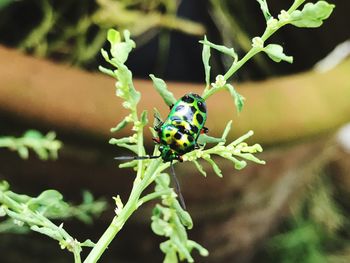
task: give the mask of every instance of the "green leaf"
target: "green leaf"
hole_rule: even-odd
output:
[[[154,87],[161,96],[165,102],[168,106],[171,106],[175,104],[177,100],[175,98],[172,92],[169,91],[165,82],[161,79],[156,77],[152,74],[149,75],[153,82]]]
[[[128,116],[126,117],[116,126],[110,129],[111,132],[116,132],[122,129],[127,126],[127,125],[129,122],[130,117]]]
[[[226,138],[231,129],[232,121],[231,119],[227,124],[225,128],[221,138],[225,141],[226,141]]]
[[[0,191],[1,191],[3,192],[8,190],[10,186],[8,182],[4,180],[0,180]]]
[[[302,27],[313,28],[321,26],[323,22],[323,20],[327,19],[331,14],[335,6],[335,5],[327,3],[326,1],[319,1],[316,3],[309,3],[305,4],[305,5],[301,11],[300,10],[296,10],[291,13],[291,24],[298,27]]]
[[[29,152],[28,148],[24,147],[26,146],[21,146],[19,147],[18,148],[18,152],[19,156],[23,159],[28,159],[29,155]]]
[[[237,55],[233,48],[229,48],[223,45],[218,45],[213,43],[209,41],[205,38],[203,39],[205,40],[198,41],[202,44],[210,47],[220,52],[230,56],[234,58],[235,60],[237,59]]]
[[[207,45],[203,44],[202,56],[203,66],[204,64],[205,75],[206,87],[210,87],[210,73],[211,67],[209,63],[210,58],[211,54],[210,51],[210,47]],[[207,39],[205,35],[204,37],[204,41],[207,41]]]
[[[187,241],[188,247],[190,247],[192,250],[193,248],[197,249],[201,256],[207,256],[209,255],[209,251],[202,246],[196,242],[191,240],[189,240]]]
[[[36,225],[34,225],[29,228],[34,231],[35,231],[50,237],[53,239],[60,241],[64,238],[59,234],[60,233],[56,230],[52,229],[48,227],[40,227]]]
[[[268,44],[263,50],[273,61],[278,62],[283,61],[281,60],[291,63],[293,63],[293,58],[292,56],[288,56],[283,53],[283,47],[277,44]]]
[[[147,113],[147,110],[144,110],[141,115],[141,119],[140,117],[141,121],[141,123],[144,127],[148,122]]]
[[[203,157],[203,159],[207,161],[212,167],[214,171],[218,176],[222,178],[223,176],[221,170],[217,164],[209,157],[210,158]]]
[[[197,142],[199,145],[203,145],[209,143],[216,143],[225,142],[225,139],[219,138],[214,137],[206,135],[207,134],[200,134],[197,140]]]
[[[98,69],[103,73],[112,77],[115,77],[115,75],[113,71],[113,70],[108,69],[102,66],[99,66]]]
[[[41,139],[45,137],[39,132],[35,130],[28,130],[24,133],[23,137],[27,138],[36,139]]]
[[[268,7],[266,0],[257,0],[257,1],[260,5],[260,7],[267,22],[271,17],[273,16],[271,15],[269,10]]]
[[[88,239],[83,242],[79,244],[83,247],[94,247],[95,245],[96,244],[89,239]]]
[[[205,177],[207,176],[207,175],[202,166],[195,160],[193,160],[194,163],[199,172]]]
[[[107,38],[111,45],[111,54],[113,58],[113,59],[122,64],[124,64],[125,63],[127,59],[129,54],[134,47],[135,49],[135,43],[134,41],[130,39],[130,34],[128,30],[124,31],[124,42],[121,42],[121,38],[119,32],[113,29],[109,29],[107,33]]]
[[[243,108],[244,104],[244,100],[245,98],[237,92],[231,84],[226,84],[225,87],[230,93],[234,100],[235,105],[238,112],[241,112]]]

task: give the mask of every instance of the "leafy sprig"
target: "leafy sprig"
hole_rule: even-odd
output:
[[[237,111],[239,112],[242,110],[244,98],[237,92],[235,90],[233,86],[229,87],[226,82],[231,77],[249,60],[258,53],[263,52],[274,61],[277,62],[285,61],[289,63],[293,63],[293,57],[285,54],[281,45],[277,44],[267,44],[265,43],[273,34],[284,26],[289,24],[297,27],[314,28],[321,26],[324,20],[330,16],[335,6],[324,1],[319,1],[315,3],[306,3],[301,10],[298,9],[306,0],[295,0],[291,7],[287,11],[283,10],[278,14],[277,18],[273,17],[270,12],[266,0],[258,0],[259,3],[264,16],[266,20],[266,28],[263,34],[259,37],[254,37],[252,40],[252,47],[240,60],[238,55],[233,48],[229,48],[224,46],[215,44],[207,40],[206,36],[205,38],[199,42],[203,44],[203,50],[202,54],[206,78],[206,87],[202,95],[203,98],[207,99],[218,91],[224,89],[229,90],[234,99]],[[210,50],[213,49],[218,51],[232,58],[232,64],[226,72],[216,77],[216,81],[210,85]]]
[[[156,199],[161,199],[161,204],[157,204],[153,211],[151,228],[158,235],[164,236],[169,239],[160,244],[161,249],[165,254],[164,262],[177,262],[178,259],[193,262],[191,252],[194,247],[204,256],[208,255],[208,251],[195,242],[188,239],[186,229],[191,229],[193,224],[189,213],[180,206],[174,191],[170,186],[169,175],[163,171],[169,167],[169,163],[164,163],[159,159],[150,159],[134,160],[121,164],[120,167],[133,167],[137,172],[131,192],[127,201],[124,204],[119,196],[115,197],[116,209],[116,215],[107,229],[96,244],[84,262],[96,262],[136,209],[147,202]],[[283,51],[283,47],[277,44],[265,44],[266,40],[284,25],[291,24],[296,26],[311,27],[319,26],[331,13],[334,6],[322,1],[312,4],[306,4],[302,10],[297,9],[306,1],[296,0],[287,11],[281,11],[277,18],[272,17],[265,0],[258,0],[266,21],[266,29],[262,36],[253,38],[251,50],[241,58],[235,53],[234,49],[212,43],[204,36],[202,55],[205,73],[205,86],[202,97],[206,100],[217,92],[223,90],[227,90],[233,98],[238,112],[242,111],[244,99],[227,80],[252,57],[260,52],[264,52],[273,60],[277,62],[283,61],[292,62],[292,57],[285,55]],[[135,88],[132,81],[132,74],[124,63],[134,45],[128,31],[124,31],[124,41],[117,31],[110,29],[107,37],[111,45],[110,56],[107,51],[102,50],[102,54],[106,61],[116,68],[112,70],[100,66],[101,71],[116,78],[116,94],[124,100],[123,106],[131,112],[111,131],[117,131],[132,123],[133,135],[125,138],[112,138],[109,143],[126,148],[139,156],[145,156],[145,149],[143,145],[143,129],[147,123],[147,111],[137,114],[137,105],[140,99],[140,94]],[[212,156],[216,155],[231,161],[236,169],[243,169],[246,165],[248,160],[260,164],[266,163],[253,155],[262,151],[262,147],[258,143],[250,146],[244,141],[253,134],[252,130],[226,145],[226,139],[229,132],[231,123],[229,122],[221,138],[215,138],[202,134],[197,141],[203,146],[210,143],[214,143],[214,147],[194,150],[182,156],[183,160],[193,162],[201,174],[206,175],[206,173],[197,159],[203,159],[211,165],[215,173],[221,177],[222,173]],[[211,48],[232,58],[232,65],[226,72],[215,77],[215,82],[211,83],[210,65]],[[162,79],[150,75],[155,88],[168,106],[174,104],[177,100]],[[144,191],[152,183],[156,184],[155,191],[143,196]],[[158,156],[159,152],[156,145],[152,155]],[[156,111],[156,119],[161,117]]]
[[[26,159],[29,157],[29,150],[33,150],[37,154],[39,158],[43,160],[52,159],[56,159],[58,151],[61,148],[62,144],[59,140],[56,140],[56,135],[54,132],[50,132],[44,135],[37,131],[33,130],[29,130],[24,133],[22,137],[17,138],[12,136],[8,136],[0,137],[0,148],[7,148],[14,151],[17,151],[21,158]]]
[[[26,196],[28,195],[18,194],[10,190],[9,185],[6,181],[0,181],[0,217],[6,217],[10,218],[0,223],[0,232],[6,231],[8,232],[13,230],[16,225],[16,233],[20,227],[22,233],[29,229],[47,236],[58,241],[61,248],[66,249],[73,253],[76,263],[81,262],[80,254],[83,247],[91,247],[94,245],[92,241],[88,240],[80,242],[71,236],[63,227],[63,223],[56,225],[51,219],[60,219],[64,218],[75,217],[87,223],[91,223],[92,217],[101,213],[106,208],[106,204],[103,200],[95,201],[90,193],[84,193],[84,203],[78,206],[73,206],[64,201],[62,196],[57,190],[46,190],[36,197]]]

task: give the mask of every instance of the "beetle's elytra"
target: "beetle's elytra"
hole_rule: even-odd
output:
[[[207,117],[207,113],[206,104],[203,98],[196,94],[192,93],[188,93],[178,100],[171,108],[171,110],[166,120],[155,127],[155,129],[159,136],[153,140],[160,144],[159,149],[161,153],[161,158],[166,162],[174,160],[182,161],[182,155],[191,151],[197,147],[197,140],[201,132],[207,132],[208,129],[204,127]]]

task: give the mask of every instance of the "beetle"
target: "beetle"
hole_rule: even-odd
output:
[[[156,143],[160,144],[159,151],[161,152],[160,156],[164,162],[171,162],[174,160],[182,161],[182,155],[186,153],[190,152],[198,147],[197,141],[200,133],[207,133],[208,129],[204,127],[207,117],[207,113],[206,104],[203,98],[196,94],[192,93],[188,93],[178,100],[175,104],[171,106],[171,110],[166,120],[155,127],[154,128],[158,135],[158,138],[152,138]]]
[[[207,110],[205,100],[197,94],[193,93],[188,93],[176,101],[174,105],[170,106],[170,112],[165,121],[161,121],[157,116],[155,116],[159,123],[153,127],[159,137],[153,139],[159,146],[160,155],[154,156],[137,156],[133,157],[125,156],[117,157],[114,159],[123,160],[136,160],[161,158],[165,162],[170,162],[171,166],[171,170],[175,183],[175,190],[179,197],[181,206],[186,209],[185,203],[181,193],[180,186],[175,173],[173,165],[173,160],[183,161],[182,156],[187,153],[199,148],[197,141],[200,134],[208,132],[208,128],[204,127],[207,117]]]

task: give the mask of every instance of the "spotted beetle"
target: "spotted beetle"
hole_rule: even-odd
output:
[[[160,144],[159,151],[161,152],[160,156],[163,160],[165,162],[176,160],[182,161],[182,155],[191,151],[198,147],[197,140],[201,132],[207,132],[208,130],[204,125],[207,117],[206,104],[203,98],[198,95],[193,93],[189,93],[180,98],[171,108],[171,110],[166,120],[158,125],[154,128],[159,137],[152,140]]]
[[[180,203],[183,208],[186,209],[185,203],[181,193],[180,186],[175,173],[172,161],[177,160],[182,162],[182,155],[192,151],[198,147],[197,141],[200,134],[208,132],[208,129],[204,126],[207,118],[206,104],[203,98],[196,94],[192,93],[188,93],[178,100],[170,108],[171,110],[167,118],[163,123],[157,116],[159,123],[153,128],[157,132],[158,138],[152,138],[159,146],[160,155],[156,156],[139,156],[131,157],[127,156],[117,157],[114,159],[123,160],[136,160],[161,158],[165,162],[171,162],[171,170],[175,183],[175,190],[179,197]]]

